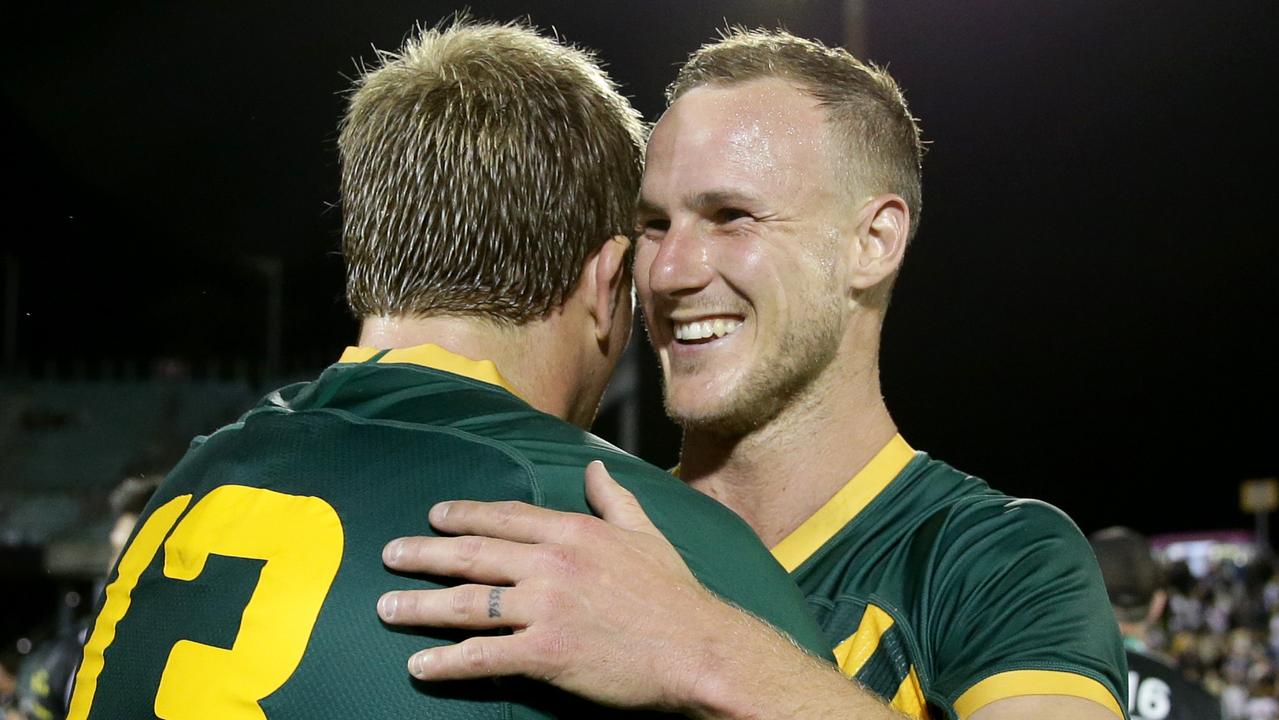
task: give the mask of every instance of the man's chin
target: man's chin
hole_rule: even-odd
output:
[[[759,413],[754,413],[722,399],[713,404],[674,403],[669,396],[666,400],[666,410],[668,417],[682,428],[685,434],[698,434],[727,439],[739,438],[749,434],[763,425],[767,420]]]

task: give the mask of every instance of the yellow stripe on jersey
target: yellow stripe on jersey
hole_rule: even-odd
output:
[[[796,529],[772,548],[771,553],[791,573],[850,522],[896,478],[914,456],[915,452],[900,435],[895,435],[857,474],[824,505]]]
[[[838,667],[845,676],[851,678],[855,676],[876,651],[884,634],[892,627],[894,620],[888,613],[873,605],[867,605],[856,632],[837,646],[834,651]]]
[[[965,720],[982,707],[994,701],[1011,697],[1034,695],[1062,695],[1083,698],[1101,704],[1119,717],[1123,717],[1121,706],[1114,696],[1098,681],[1078,674],[1060,671],[1023,670],[1000,673],[984,679],[965,692],[953,704],[960,720]]]
[[[902,682],[891,702],[891,707],[905,715],[916,720],[928,720],[929,716],[926,707],[926,701],[921,684],[913,664],[907,676]]]
[[[893,627],[894,620],[887,612],[872,604],[868,604],[856,632],[837,646],[834,651],[838,667],[845,676],[851,678],[857,675],[876,652],[884,635]],[[929,720],[922,686],[912,664],[891,702],[891,707],[916,720]]]
[[[167,534],[192,499],[191,494],[177,496],[156,509],[138,531],[118,562],[116,579],[105,589],[105,602],[95,622],[94,629],[85,647],[67,717],[71,720],[84,720],[88,715],[93,703],[99,677],[104,667],[104,654],[114,641],[117,627],[128,611],[132,602],[131,595],[141,576],[158,552]]]
[[[407,348],[391,349],[376,361],[380,363],[393,363],[412,364],[440,370],[501,387],[518,396],[519,394],[500,373],[494,363],[488,360],[474,360],[452,352],[434,344],[425,344]],[[338,363],[360,363],[368,361],[383,350],[377,348],[361,347],[347,347]]]

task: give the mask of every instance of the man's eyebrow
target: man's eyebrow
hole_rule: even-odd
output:
[[[686,199],[686,204],[690,207],[697,209],[702,209],[714,207],[748,204],[754,204],[758,201],[754,195],[737,190],[725,189],[712,189],[698,193]]]
[[[758,204],[758,198],[752,194],[730,189],[712,189],[685,196],[682,205],[697,210],[726,206]],[[637,199],[635,211],[637,216],[646,217],[665,215],[667,211],[664,207],[642,196]]]
[[[643,217],[659,216],[664,214],[664,209],[651,201],[641,196],[636,200],[635,215]]]

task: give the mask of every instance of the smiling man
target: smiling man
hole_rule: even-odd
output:
[[[761,625],[744,627],[725,604],[661,595],[629,579],[633,543],[647,538],[640,517],[608,517],[588,535],[555,529],[563,519],[541,510],[455,502],[431,510],[437,530],[518,540],[521,553],[539,552],[566,560],[536,576],[579,600],[552,613],[527,612],[517,629],[561,628],[552,657],[531,657],[521,636],[473,639],[457,647],[424,651],[409,663],[416,676],[429,679],[524,673],[562,684],[580,679],[600,657],[618,657],[640,668],[694,657],[692,684],[636,671],[610,695],[703,717],[796,718],[931,718],[1099,720],[1124,716],[1124,653],[1090,546],[1067,516],[1045,503],[1012,498],[910,447],[899,434],[879,391],[878,348],[890,290],[919,217],[919,130],[891,77],[840,51],[782,33],[734,32],[692,56],[670,89],[670,105],[651,135],[639,202],[635,281],[663,370],[667,410],[684,428],[680,478],[742,515],[805,592],[842,672],[807,665]],[[404,540],[391,564],[401,570],[458,573],[457,538]],[[573,628],[589,613],[645,618],[635,633],[585,633]],[[421,600],[420,611],[383,615],[392,622],[463,625],[478,622]],[[480,561],[487,568],[513,562],[497,544]],[[655,651],[640,641],[646,631],[677,640]],[[705,628],[724,628],[709,643]]]

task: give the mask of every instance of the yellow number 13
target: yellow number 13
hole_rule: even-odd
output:
[[[155,715],[166,720],[265,720],[259,701],[280,688],[298,668],[322,604],[340,565],[344,541],[341,523],[331,505],[316,497],[290,495],[258,488],[227,484],[210,492],[189,511],[165,542],[164,538],[190,502],[191,494],[177,497],[160,507],[148,518],[119,562],[117,578],[106,590],[106,599],[86,646],[67,720],[87,719],[104,665],[104,655],[131,603],[131,591],[164,543],[164,576],[188,582],[200,576],[209,554],[265,560],[259,580],[243,613],[240,629],[230,650],[182,639],[170,651],[155,700]]]

